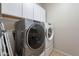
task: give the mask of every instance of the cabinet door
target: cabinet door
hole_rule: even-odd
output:
[[[20,3],[2,3],[1,6],[1,13],[4,14],[15,16],[23,17],[22,16],[22,4]]]
[[[46,13],[44,9],[41,7],[40,10],[40,15],[41,19],[39,19],[43,22],[47,21],[46,20],[45,16],[46,18]]]
[[[23,17],[26,18],[33,19],[33,4],[31,3],[23,3]]]
[[[41,21],[41,22],[45,22],[45,10],[43,8],[36,4],[34,4],[34,20]]]
[[[41,16],[40,9],[41,7],[39,5],[35,4],[34,5],[34,20],[40,21],[41,17],[40,14]]]

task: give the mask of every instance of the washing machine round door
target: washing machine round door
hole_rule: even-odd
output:
[[[34,25],[30,26],[29,30],[27,32],[27,42],[26,42],[31,49],[36,49],[40,48],[43,44],[45,40],[45,32],[43,26],[42,26],[39,24],[32,24]]]

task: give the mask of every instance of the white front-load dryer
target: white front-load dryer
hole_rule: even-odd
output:
[[[53,46],[54,42],[54,38],[53,40],[54,36],[54,28],[51,24],[45,23],[46,30],[47,36],[45,42],[45,55],[48,56],[52,53],[54,45]]]
[[[15,26],[15,30],[16,34],[15,32],[16,36],[15,34],[16,38],[15,40],[16,46],[16,51],[18,55],[29,56],[38,56],[43,53],[43,52],[45,49],[45,30],[44,26],[45,28],[44,23],[32,20],[28,19],[24,19],[22,20],[21,20],[17,22],[16,22]]]

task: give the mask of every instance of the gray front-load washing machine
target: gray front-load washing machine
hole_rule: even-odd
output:
[[[15,23],[15,44],[16,48],[15,46],[16,50],[15,51],[17,55],[31,56],[37,56],[41,54],[45,49],[45,27],[44,23],[33,20],[27,19],[23,19]]]

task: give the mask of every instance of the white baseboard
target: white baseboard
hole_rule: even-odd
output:
[[[73,56],[71,54],[65,53],[65,52],[58,49],[54,49],[54,51],[56,51],[62,54],[64,54],[64,56]]]

